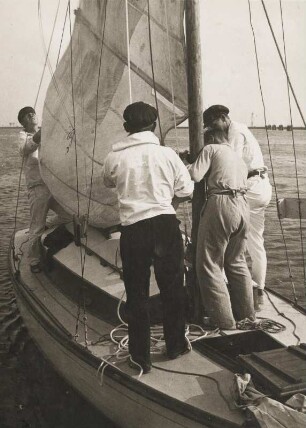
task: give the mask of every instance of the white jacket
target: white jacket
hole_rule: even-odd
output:
[[[123,226],[129,225],[148,218],[163,214],[176,214],[172,204],[173,197],[187,197],[192,194],[194,186],[186,167],[174,150],[168,147],[161,146],[158,138],[151,131],[144,131],[127,136],[124,140],[113,145],[113,151],[106,157],[103,174],[104,183],[106,187],[115,187],[118,193],[120,212],[120,219]]]
[[[19,142],[18,140],[20,154],[23,158],[23,170],[25,174],[26,184],[28,188],[34,187],[39,184],[44,184],[40,174],[38,158],[38,150],[39,144],[36,144],[33,140],[33,133],[29,133],[22,129],[19,134]]]
[[[231,121],[228,133],[228,139],[233,148],[245,162],[247,166],[249,172],[256,169],[264,167],[264,161],[260,146],[258,142],[246,125]]]

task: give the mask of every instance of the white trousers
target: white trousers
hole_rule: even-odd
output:
[[[36,185],[28,190],[28,196],[30,204],[30,216],[29,239],[29,248],[28,257],[31,265],[37,264],[40,260],[41,255],[40,246],[40,239],[45,229],[46,224],[50,227],[53,226],[71,222],[73,218],[62,208],[52,196],[47,186],[43,184]],[[55,214],[47,220],[47,215],[50,208]]]
[[[256,283],[259,288],[263,289],[265,286],[267,263],[266,251],[265,251],[263,234],[264,232],[265,210],[271,200],[272,194],[272,189],[267,174],[265,177],[255,176],[248,179],[248,191],[246,196],[250,209],[250,226],[247,243],[247,249],[251,259],[252,264],[252,268],[251,270],[253,283]]]

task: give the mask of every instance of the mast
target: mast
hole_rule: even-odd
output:
[[[194,162],[204,145],[203,136],[203,122],[202,115],[203,111],[202,102],[202,76],[201,53],[200,28],[200,9],[199,5],[200,0],[185,0],[186,46],[187,44],[187,76],[188,98],[189,122],[189,140],[191,161]],[[202,180],[200,183],[196,183],[192,203],[192,226],[193,260],[194,271],[193,280],[193,292],[194,318],[198,319],[200,315],[200,301],[199,288],[196,280],[195,267],[195,253],[200,212],[204,202],[204,183]]]

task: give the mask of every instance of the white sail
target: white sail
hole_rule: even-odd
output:
[[[130,66],[128,68],[126,12],[126,0],[85,0],[77,11],[72,37],[69,45],[55,72],[54,78],[49,86],[43,112],[41,153],[41,173],[52,194],[68,212],[82,215],[87,213],[90,198],[89,222],[96,227],[107,227],[119,223],[117,200],[115,192],[104,187],[101,178],[103,162],[113,143],[126,135],[122,125],[122,116],[124,109],[130,102],[129,88],[131,83],[132,102],[141,100],[155,105],[154,85],[156,90],[162,136],[172,127],[187,117],[187,93],[183,18],[184,12],[184,0],[156,0],[149,2],[145,0],[129,0],[128,5],[128,16],[130,45]],[[153,71],[152,66],[151,55],[153,59]]]

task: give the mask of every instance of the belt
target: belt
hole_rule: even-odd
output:
[[[254,176],[258,175],[262,178],[264,178],[266,173],[266,169],[258,168],[260,169],[251,170],[253,171],[248,172],[248,176],[247,177],[248,179]]]
[[[221,190],[220,192],[215,192],[207,196],[209,197],[215,195],[224,195],[236,197],[239,196],[243,196],[245,195],[247,191],[246,190],[234,189],[229,189],[225,190]]]

